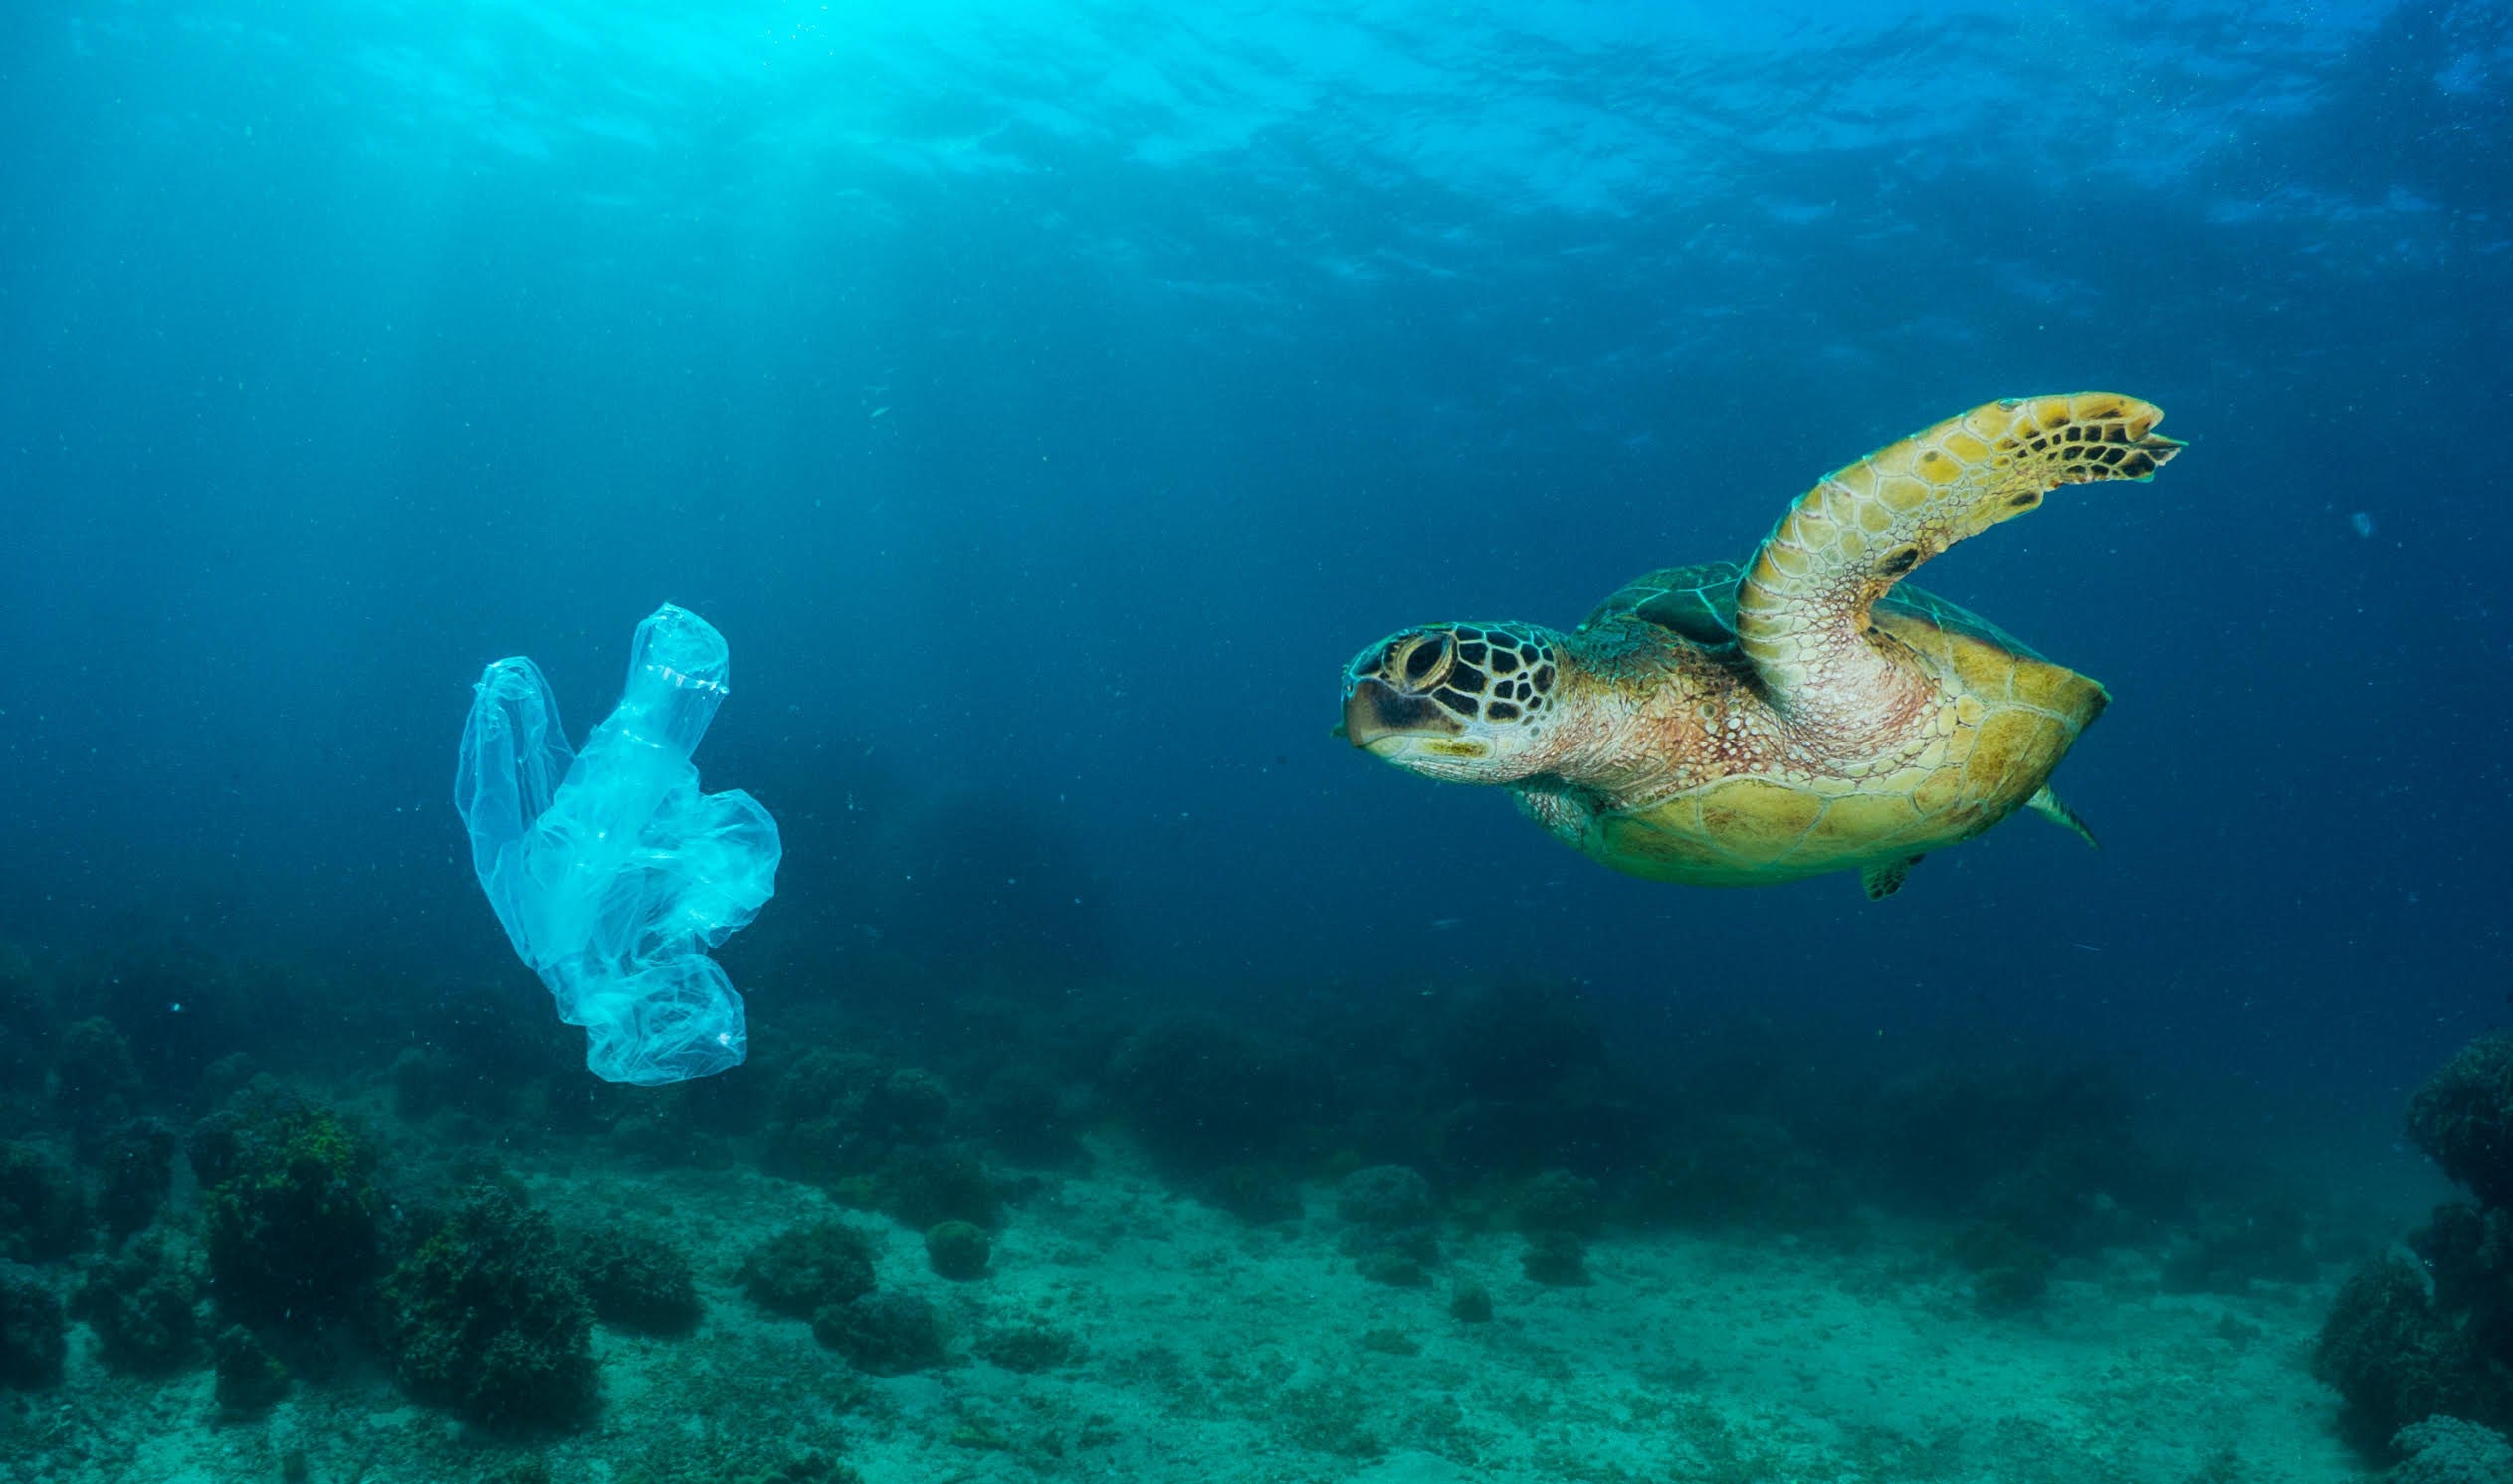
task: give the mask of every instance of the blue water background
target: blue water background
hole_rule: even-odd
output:
[[[750,787],[785,826],[787,877],[735,967],[760,1009],[916,993],[912,975],[1111,984],[1225,1005],[1287,994],[1430,996],[1518,972],[1578,982],[1645,1066],[1745,1035],[1851,1065],[2008,1052],[2108,1059],[2166,1116],[2224,1119],[2223,1138],[2382,1154],[2407,1088],[2466,1036],[2508,1017],[2513,385],[2513,25],[2504,6],[1753,7],[1646,4],[37,4],[0,23],[0,932],[73,951],[156,922],[318,965],[363,999],[468,975],[533,997],[471,882],[447,791],[469,681],[498,655],[537,656],[581,733],[611,701],[635,620],[668,598],[731,636],[734,692],[700,758],[709,785]],[[1922,580],[2112,686],[2117,702],[2058,776],[2105,849],[2025,819],[1929,861],[1883,906],[1840,878],[1746,894],[1623,880],[1557,847],[1492,792],[1430,786],[1330,739],[1343,660],[1407,622],[1484,615],[1570,624],[1626,577],[1661,562],[1739,558],[1814,475],[1989,397],[2082,387],[2152,398],[2191,449],[2153,485],[2079,489],[1930,566]]]

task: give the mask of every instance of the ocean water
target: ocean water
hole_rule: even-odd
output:
[[[2353,1271],[2410,1273],[2411,1340],[2495,1344],[2429,1208],[2461,1187],[2492,1222],[2486,1053],[2411,1132],[2409,1099],[2513,1002],[2513,581],[2503,433],[2513,412],[2513,10],[2494,4],[2049,6],[1510,4],[124,3],[25,3],[0,27],[0,1479],[437,1479],[2312,1480],[2380,1477],[2427,1410],[2502,1426],[2513,1403],[2466,1377],[2412,1394],[2332,1354]],[[1923,580],[2113,693],[2054,780],[2103,848],[2024,816],[1929,858],[1882,903],[1845,876],[1722,892],[1624,878],[1547,839],[1499,792],[1408,778],[1333,737],[1346,662],[1407,624],[1476,617],[1569,627],[1630,576],[1670,563],[1740,560],[1823,472],[1989,399],[2086,389],[2152,400],[2188,448],[2150,483],[2077,486],[1930,564]],[[614,701],[634,624],[664,601],[702,613],[732,644],[732,689],[697,765],[774,812],[786,850],[775,899],[720,956],[750,1002],[750,1064],[669,1090],[602,1084],[488,912],[448,792],[472,679],[504,655],[539,661],[578,740]],[[817,1273],[870,1263],[875,1298],[777,1287],[818,1222]],[[691,1311],[638,1318],[617,1275],[686,1268]],[[949,1277],[953,1249],[952,1218],[987,1233],[981,1276]]]

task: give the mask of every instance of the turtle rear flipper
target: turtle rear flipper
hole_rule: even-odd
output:
[[[1849,723],[1880,708],[1901,672],[1888,650],[1870,636],[1869,611],[1895,582],[1955,543],[2034,507],[2061,484],[2127,479],[2145,480],[2184,445],[2152,433],[2163,414],[2151,404],[2114,393],[2082,394],[1989,403],[1832,472],[1796,501],[1757,551],[1738,584],[1736,628],[1769,698],[1782,713],[1807,722]]]
[[[1898,892],[1907,878],[1910,869],[1925,858],[1920,855],[1914,855],[1907,858],[1865,868],[1860,872],[1862,886],[1869,901],[1881,900]]]
[[[2075,834],[2090,846],[2100,848],[2099,841],[2084,820],[2045,784],[2027,800],[2026,807]]]

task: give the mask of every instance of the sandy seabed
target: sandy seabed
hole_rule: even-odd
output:
[[[1304,1219],[1259,1227],[1171,1193],[1121,1147],[1101,1144],[1090,1174],[1056,1178],[1010,1211],[988,1277],[954,1284],[929,1272],[919,1234],[748,1168],[700,1173],[523,1172],[537,1202],[562,1218],[642,1222],[684,1246],[697,1264],[708,1314],[693,1336],[662,1340],[598,1331],[604,1406],[581,1433],[533,1442],[488,1439],[399,1396],[382,1374],[340,1376],[253,1419],[220,1419],[206,1368],[157,1383],[106,1372],[79,1327],[64,1386],[7,1398],[0,1478],[49,1484],[649,1484],[839,1478],[942,1484],[1041,1479],[1497,1484],[1506,1481],[2035,1484],[2311,1484],[2373,1477],[2335,1436],[2336,1398],[2310,1378],[2306,1358],[2331,1294],[2325,1285],[2256,1285],[2243,1295],[2162,1293],[2151,1259],[2127,1253],[2064,1269],[2040,1304],[2011,1316],[1984,1316],[1934,1230],[1871,1219],[1855,1245],[1612,1231],[1590,1244],[1585,1287],[1545,1287],[1523,1276],[1515,1233],[1450,1234],[1427,1288],[1392,1288],[1362,1278],[1339,1251],[1330,1198],[1313,1188]],[[877,1236],[881,1284],[933,1298],[954,1337],[948,1365],[908,1377],[868,1377],[816,1342],[807,1324],[758,1311],[738,1286],[742,1255],[785,1225],[841,1214]],[[1036,1331],[1075,1342],[1071,1355],[1027,1373],[980,1358],[983,1338]],[[1461,1279],[1488,1289],[1495,1317],[1469,1325],[1447,1307]]]

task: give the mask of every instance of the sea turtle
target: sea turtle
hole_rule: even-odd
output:
[[[1560,839],[1619,871],[1671,882],[1749,887],[1855,868],[1871,899],[1892,894],[1924,853],[1976,836],[2025,806],[2093,840],[2046,779],[2109,699],[2105,690],[1954,604],[1895,583],[1951,545],[2037,505],[2057,485],[2149,477],[2184,445],[2154,433],[2161,411],[2126,395],[2087,393],[1988,403],[1829,474],[1792,505],[1746,566],[1721,563],[1658,570],[1625,585],[1570,634],[1524,623],[1451,623],[1409,628],[1361,651],[1345,671],[1343,732],[1355,746],[1428,778],[1509,786],[1523,810]]]

